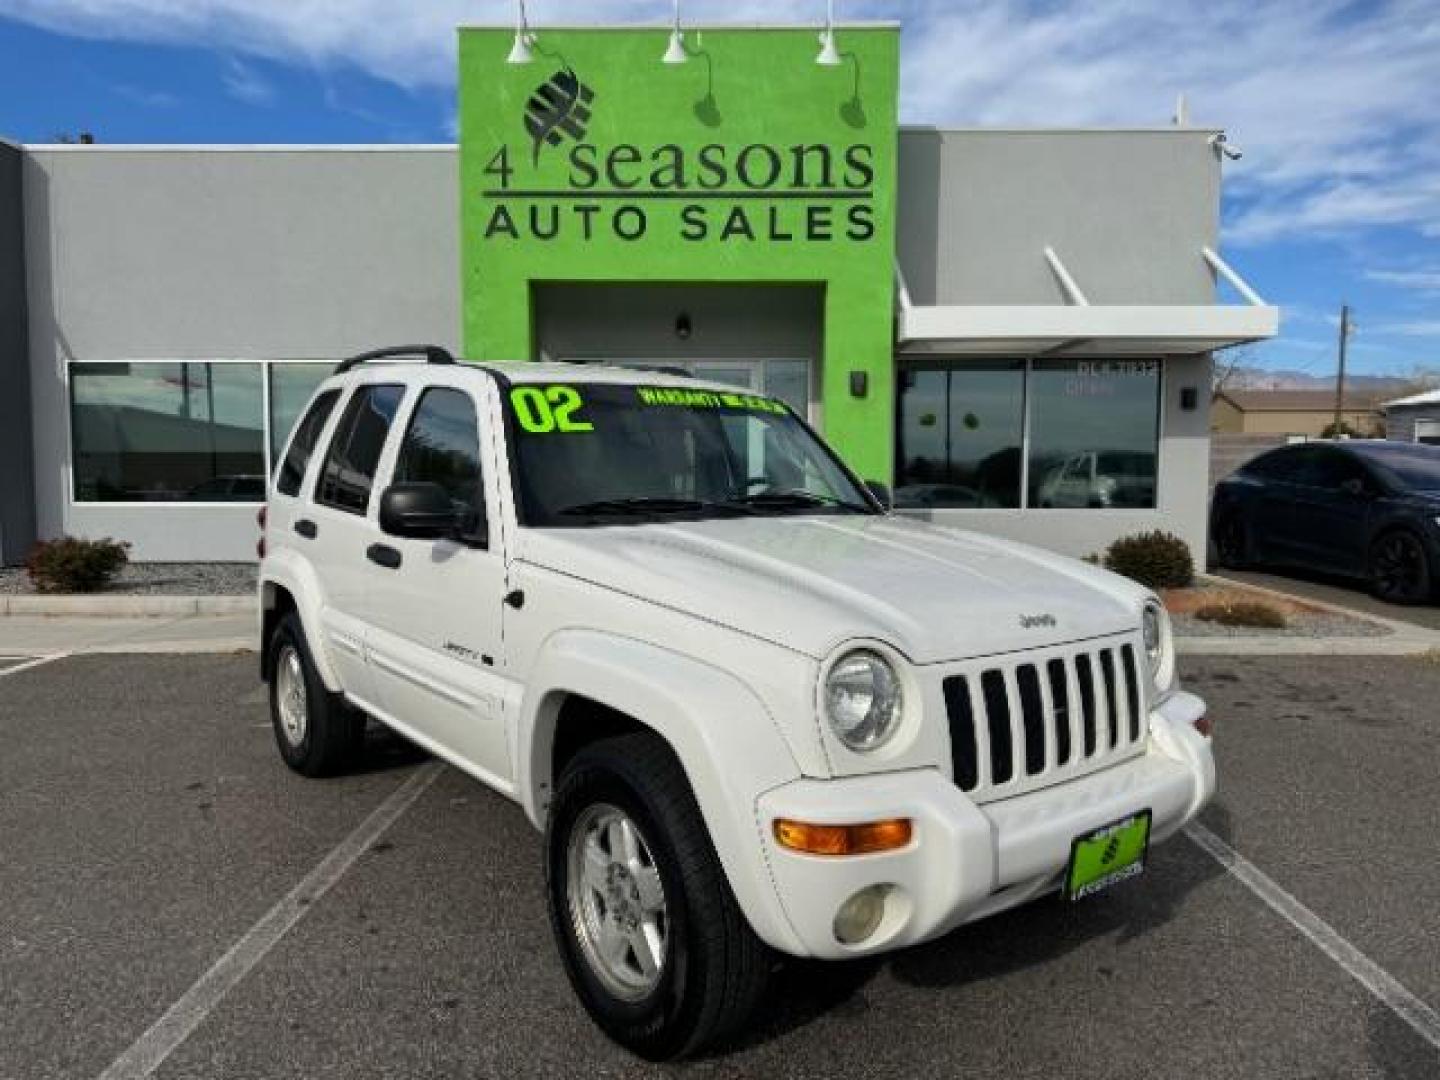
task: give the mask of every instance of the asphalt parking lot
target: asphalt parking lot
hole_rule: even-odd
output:
[[[86,655],[0,675],[0,1078],[143,1075],[157,1020],[190,1033],[153,1070],[155,1077],[455,1077],[691,1075],[702,1076],[1233,1077],[1440,1077],[1440,1049],[1186,836],[1157,848],[1144,878],[1073,908],[1048,899],[879,962],[848,966],[795,965],[782,972],[774,1002],[743,1042],[720,1055],[666,1070],[640,1065],[600,1037],[570,995],[544,919],[538,839],[515,806],[380,732],[371,737],[363,770],[339,780],[307,782],[285,771],[274,751],[253,656]],[[1187,680],[1208,697],[1218,724],[1222,790],[1204,826],[1295,898],[1433,1015],[1440,1006],[1440,665],[1423,659],[1204,658],[1185,661]],[[230,955],[253,963],[237,981],[205,981]],[[293,911],[277,926],[272,915],[289,894]]]

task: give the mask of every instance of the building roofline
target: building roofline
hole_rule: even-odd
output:
[[[65,144],[44,143],[40,144],[21,144],[19,148],[26,151],[45,152],[111,153],[118,152],[152,153],[225,152],[262,152],[285,153],[320,152],[368,153],[409,152],[455,152],[457,143],[394,144],[325,144],[303,143],[254,144],[180,143],[158,144],[145,143]]]
[[[1069,127],[1040,125],[1032,126],[992,126],[901,123],[898,127],[900,131],[929,131],[943,133],[1018,134],[1070,135],[1077,134],[1181,134],[1210,136],[1222,132],[1224,128],[1191,126],[1179,127],[1172,125],[1089,126]]]
[[[656,30],[668,33],[674,29],[673,21],[667,21],[620,24],[552,23],[530,23],[529,30],[537,34],[549,31],[624,32],[639,30]],[[823,18],[812,21],[781,23],[753,22],[705,23],[682,20],[682,31],[793,30],[812,31],[825,25]],[[833,22],[833,29],[838,31],[872,29],[901,29],[900,20],[848,20]],[[467,22],[458,24],[455,30],[492,30],[513,33],[516,28],[514,21],[504,22]]]

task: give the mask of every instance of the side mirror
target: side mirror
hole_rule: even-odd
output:
[[[436,539],[455,537],[463,525],[461,517],[444,488],[433,482],[391,484],[382,494],[379,513],[380,528],[385,534],[418,539]]]
[[[865,485],[870,492],[881,504],[887,511],[893,508],[892,494],[888,485],[876,480],[866,480]]]

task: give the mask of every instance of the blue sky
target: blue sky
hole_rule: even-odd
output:
[[[1368,374],[1440,369],[1440,0],[1356,3],[1333,0],[1111,0],[906,0],[841,3],[837,18],[898,18],[903,24],[902,120],[971,125],[1148,125],[1169,122],[1177,93],[1185,92],[1194,124],[1224,127],[1244,158],[1226,164],[1223,252],[1285,314],[1282,338],[1257,349],[1257,364],[1323,375],[1334,368],[1336,315],[1343,300],[1355,307],[1359,331],[1351,343],[1354,370]],[[454,27],[461,22],[510,22],[514,8],[492,0],[0,0],[0,136],[35,143],[86,128],[104,142],[433,142],[454,137]],[[530,0],[531,22],[655,22],[669,19],[668,4],[633,0]],[[683,17],[700,21],[815,21],[824,17],[819,0],[685,0]]]

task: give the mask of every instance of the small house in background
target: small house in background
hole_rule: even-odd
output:
[[[1385,402],[1382,407],[1385,423],[1385,437],[1391,440],[1440,445],[1440,388]]]
[[[1333,390],[1288,390],[1224,389],[1214,395],[1211,413],[1211,431],[1219,433],[1318,438],[1325,434],[1335,418],[1335,394]],[[1377,437],[1384,433],[1385,423],[1379,400],[1372,394],[1358,391],[1346,394],[1341,420],[1348,433],[1363,437]]]

